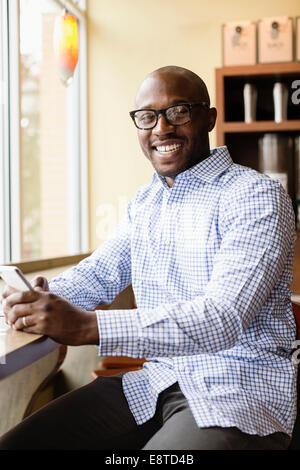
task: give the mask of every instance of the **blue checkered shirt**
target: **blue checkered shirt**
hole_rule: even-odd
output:
[[[97,314],[100,339],[99,356],[127,356],[148,359],[142,370],[126,373],[123,377],[123,389],[130,408],[137,423],[142,424],[154,416],[158,394],[177,381],[199,427],[219,426],[226,427],[235,426],[249,434],[265,435],[278,431],[291,434],[295,420],[296,404],[296,372],[291,357],[296,331],[290,300],[291,294],[289,287],[292,280],[292,264],[295,238],[294,215],[289,198],[278,182],[253,170],[233,163],[226,147],[220,147],[211,151],[208,158],[177,176],[171,189],[163,178],[155,172],[151,183],[139,189],[134,199],[129,203],[126,215],[109,239],[89,257],[50,282],[50,290],[91,311],[100,304],[110,304],[118,293],[132,282],[137,305],[135,310],[100,310]]]

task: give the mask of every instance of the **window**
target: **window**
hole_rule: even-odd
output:
[[[8,99],[9,88],[8,59],[8,27],[7,16],[8,14],[6,1],[1,0],[0,7],[1,7],[0,16],[0,157],[1,155],[0,162],[0,260],[6,260],[9,249],[8,241],[9,237],[9,209],[8,205],[9,183],[9,165],[8,158],[9,144],[8,139],[9,129],[8,120],[9,122]]]
[[[85,11],[86,9],[86,0],[73,0],[73,3],[78,6],[81,10]]]
[[[86,119],[86,88],[85,17],[75,9],[79,27],[80,47],[79,60],[72,83],[67,89],[59,79],[53,49],[53,30],[56,16],[62,13],[62,3],[56,0],[0,0],[2,24],[0,43],[0,72],[2,77],[3,113],[2,123],[7,122],[8,126],[3,125],[0,129],[1,170],[0,207],[0,228],[3,238],[0,250],[0,263],[5,263],[50,258],[71,255],[88,251]]]

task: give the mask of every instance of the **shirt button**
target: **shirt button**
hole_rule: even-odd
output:
[[[119,346],[115,348],[114,351],[116,353],[121,353],[122,350],[121,347],[120,348]]]
[[[184,371],[185,370],[185,366],[183,365],[179,365],[178,368],[179,371]]]

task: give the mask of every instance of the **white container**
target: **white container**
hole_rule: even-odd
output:
[[[293,164],[293,139],[289,136],[278,134],[267,133],[258,141],[259,155],[259,171],[267,175],[272,178],[280,181],[285,190],[289,193],[292,198],[293,194],[293,177],[294,173]]]
[[[287,119],[288,96],[288,89],[286,85],[282,83],[278,82],[274,84],[273,91],[274,113],[274,119],[276,123],[279,123]]]
[[[244,119],[246,123],[250,123],[256,120],[256,114],[257,94],[257,90],[256,88],[253,84],[247,83],[244,86],[243,92],[244,100]]]

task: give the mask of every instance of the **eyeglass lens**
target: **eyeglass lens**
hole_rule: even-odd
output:
[[[178,106],[173,106],[166,109],[163,113],[169,123],[176,125],[181,125],[187,123],[190,119],[190,110],[188,106],[184,105],[176,105]],[[137,126],[144,129],[150,128],[155,126],[158,118],[157,114],[151,110],[142,110],[136,112],[134,116],[135,121]]]

